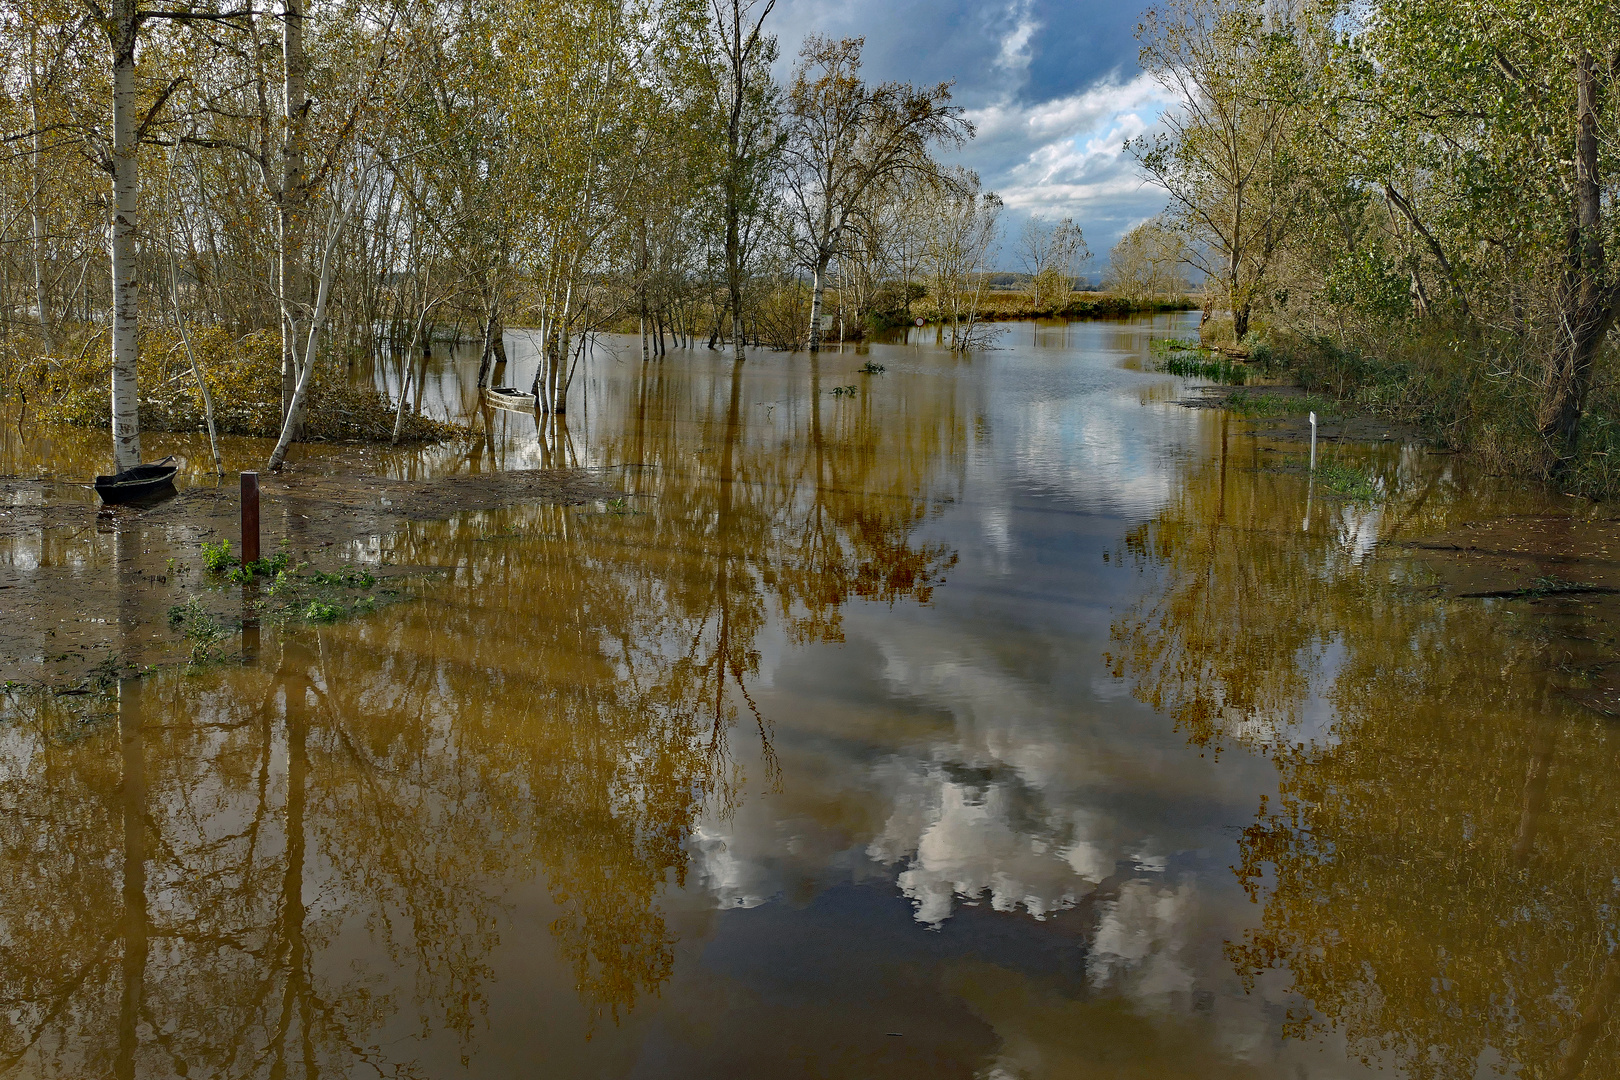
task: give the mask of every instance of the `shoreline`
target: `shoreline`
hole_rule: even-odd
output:
[[[0,685],[70,694],[109,674],[125,676],[153,665],[184,661],[191,646],[174,628],[174,609],[197,598],[220,629],[233,636],[253,617],[241,602],[247,588],[204,569],[204,545],[228,540],[234,549],[240,533],[237,489],[234,475],[220,485],[192,484],[151,507],[99,507],[74,483],[44,478],[0,478],[0,539],[36,537],[40,553],[32,565],[0,564],[0,592],[8,617],[0,622]],[[404,481],[370,474],[361,455],[334,455],[298,463],[278,475],[261,475],[261,545],[267,559],[284,553],[291,569],[306,563],[314,580],[348,567],[362,567],[386,584],[456,567],[390,565],[389,542],[413,523],[448,521],[455,516],[528,503],[578,505],[621,497],[621,491],[580,470],[519,470]],[[290,596],[302,598],[294,572]],[[349,615],[371,610],[357,603]]]

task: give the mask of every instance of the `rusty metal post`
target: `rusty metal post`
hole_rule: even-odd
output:
[[[260,509],[258,473],[253,470],[240,473],[241,513],[241,560],[244,565],[258,561],[260,557]],[[242,585],[243,617],[243,658],[252,663],[257,657],[259,650],[258,588],[256,580],[249,578]]]
[[[260,513],[258,473],[254,471],[245,471],[240,474],[241,506],[241,562],[245,564],[258,561],[260,557]]]

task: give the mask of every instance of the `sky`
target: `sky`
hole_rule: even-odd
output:
[[[977,138],[946,160],[976,169],[988,189],[1000,192],[1008,207],[998,268],[1018,270],[1016,238],[1026,216],[1071,217],[1079,224],[1093,253],[1092,272],[1105,265],[1107,252],[1123,232],[1164,208],[1164,193],[1143,182],[1131,157],[1121,149],[1125,140],[1151,130],[1170,99],[1138,66],[1135,29],[1147,0],[793,0],[779,0],[769,22],[778,36],[785,72],[807,34],[866,38],[864,75],[869,82],[896,80],[925,85],[954,80],[953,97],[977,127]]]

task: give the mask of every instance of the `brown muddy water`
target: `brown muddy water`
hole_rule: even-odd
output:
[[[307,491],[266,518],[301,558],[406,574],[397,596],[329,623],[267,622],[250,642],[234,631],[241,593],[201,570],[200,543],[230,530],[217,516],[94,516],[84,491],[15,477],[92,475],[103,463],[99,436],[37,431],[8,415],[0,471],[12,475],[0,538],[0,609],[11,628],[0,741],[0,1075],[8,1077],[1354,1077],[1619,1077],[1620,774],[1610,702],[1616,572],[1605,511],[1473,473],[1465,461],[1410,445],[1322,445],[1315,475],[1302,447],[1217,410],[1180,408],[1187,383],[1146,370],[1148,336],[1186,331],[1179,316],[1125,323],[1012,327],[999,349],[963,360],[921,341],[820,356],[761,354],[739,369],[701,348],[644,366],[623,341],[591,355],[567,426],[499,413],[462,445],[364,455],[358,470],[404,482],[495,470],[570,467],[612,491],[538,494],[438,521],[375,515],[336,529],[319,500],[324,466],[348,451],[309,450],[295,472]],[[156,612],[195,595],[229,633],[195,664]],[[460,415],[467,364],[437,371],[424,407]],[[207,459],[196,439],[157,436],[152,448]],[[232,442],[235,468],[264,449]]]

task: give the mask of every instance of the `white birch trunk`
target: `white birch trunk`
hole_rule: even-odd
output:
[[[278,472],[285,460],[287,452],[301,425],[305,402],[314,367],[318,335],[324,321],[333,268],[332,252],[336,245],[337,234],[341,229],[341,225],[329,237],[323,263],[315,309],[309,324],[309,334],[303,354],[299,378],[277,443],[266,466],[267,471]]]
[[[350,215],[361,200],[365,185],[364,174],[356,183],[356,190],[348,206],[339,211],[335,209],[327,231],[316,300],[310,320],[307,340],[301,358],[294,347],[294,361],[298,362],[300,374],[276,445],[266,465],[266,471],[279,471],[290,447],[300,431],[307,394],[314,368],[319,334],[324,324],[334,268],[333,254]]]
[[[283,0],[283,63],[284,67],[282,165],[277,202],[278,289],[282,324],[282,408],[284,420],[292,411],[292,398],[303,373],[299,369],[298,342],[305,337],[304,307],[306,284],[302,261],[302,245],[307,198],[303,128],[308,105],[302,0]]]
[[[558,326],[558,347],[557,358],[551,374],[547,405],[548,411],[560,414],[566,411],[566,387],[564,382],[565,368],[568,362],[569,344],[570,339],[569,328],[571,318],[572,284],[573,273],[571,271],[565,292],[562,311]]]
[[[821,343],[820,319],[823,306],[826,275],[830,259],[827,255],[818,256],[817,262],[813,270],[813,285],[808,344],[809,351],[815,353],[819,351]]]
[[[111,372],[111,422],[116,471],[122,471],[139,464],[141,454],[138,412],[138,289],[135,243],[138,195],[135,64],[136,0],[115,0],[109,32],[113,52],[112,163],[113,209],[110,246],[112,289]]]
[[[31,156],[31,175],[32,187],[30,201],[32,254],[35,301],[44,352],[47,356],[55,353],[55,343],[47,302],[44,263],[46,224],[42,197],[44,136],[40,120],[38,79],[31,56],[29,73],[31,118],[33,129]]]

